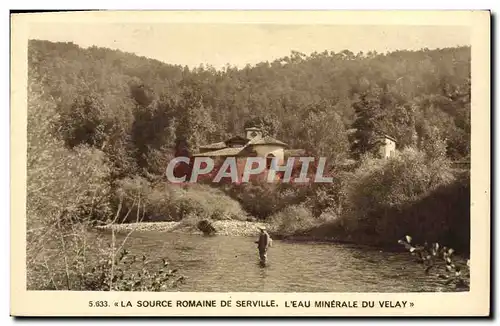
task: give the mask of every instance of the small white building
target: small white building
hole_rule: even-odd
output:
[[[379,150],[379,154],[380,154],[382,158],[386,158],[393,157],[396,153],[396,139],[390,136],[386,135],[382,135],[381,138],[381,144]]]

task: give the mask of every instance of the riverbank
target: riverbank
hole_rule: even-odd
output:
[[[148,222],[132,223],[114,224],[103,226],[98,226],[98,230],[114,230],[118,232],[143,231],[170,232],[192,234],[202,234],[202,232],[193,224],[181,221],[179,222]],[[259,222],[253,222],[233,220],[222,220],[218,221],[210,221],[216,230],[218,235],[231,236],[255,236],[259,234],[259,227],[263,226],[270,230],[270,224]]]
[[[315,243],[329,243],[364,246],[392,252],[403,252],[406,250],[396,243],[386,243],[366,238],[362,241],[359,237],[354,237],[344,232],[339,232],[338,228],[334,225],[324,225],[315,227],[307,231],[294,234],[283,234],[278,231],[269,223],[232,220],[216,220],[211,222],[215,229],[217,230],[216,235],[234,237],[254,237],[259,235],[259,227],[264,226],[274,240],[280,240],[288,242]],[[97,229],[105,231],[113,230],[119,233],[127,233],[131,231],[138,232],[156,232],[175,233],[195,235],[202,235],[203,233],[197,228],[195,223],[184,221],[170,221],[168,222],[147,222],[114,224],[96,227]]]
[[[212,220],[211,222],[216,231],[216,235],[222,236],[239,237],[251,237],[258,236],[260,232],[259,227],[264,226],[273,239],[291,242],[305,242],[347,244],[377,248],[381,250],[396,252],[403,252],[406,250],[396,242],[385,242],[376,237],[367,235],[357,235],[349,234],[339,228],[335,223],[320,225],[306,231],[298,232],[294,234],[281,234],[271,223],[242,221],[238,220]],[[103,226],[98,226],[96,229],[106,231],[113,230],[120,233],[127,233],[131,231],[140,232],[160,232],[199,235],[203,234],[192,221],[165,221],[163,222],[146,222],[132,223],[114,224]]]
[[[221,220],[217,221],[210,221],[217,231],[217,235],[227,236],[246,237],[258,236],[259,232],[259,227],[265,227],[274,240],[283,240],[297,242],[319,242],[342,243],[357,243],[346,237],[332,236],[328,234],[322,234],[314,231],[308,234],[303,234],[287,235],[281,234],[275,230],[272,225],[268,223],[233,220]],[[97,229],[102,230],[112,230],[123,233],[132,231],[143,232],[161,232],[191,234],[203,235],[203,234],[194,224],[181,221],[171,221],[167,222],[146,222],[132,223],[114,224],[103,226],[98,226]]]

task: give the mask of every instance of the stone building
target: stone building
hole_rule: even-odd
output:
[[[262,131],[258,128],[253,127],[246,128],[244,136],[235,136],[220,142],[213,143],[205,145],[199,147],[199,153],[194,154],[193,157],[211,157],[216,163],[220,162],[229,157],[234,157],[237,163],[238,173],[241,177],[246,162],[246,158],[251,157],[262,157],[267,159],[266,171],[272,167],[273,158],[278,165],[283,165],[285,162],[285,150],[289,147],[286,143],[269,136],[263,136]]]
[[[263,136],[262,131],[258,128],[253,127],[245,129],[245,136],[236,136],[220,142],[200,146],[200,152],[192,156],[197,156],[210,157],[214,159],[225,157],[254,157],[277,158],[281,164],[284,160],[284,152],[288,145],[281,141],[269,136]]]

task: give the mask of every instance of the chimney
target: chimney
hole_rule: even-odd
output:
[[[246,138],[251,140],[259,138],[262,138],[262,133],[261,129],[255,127],[251,127],[249,128],[245,128],[245,132]]]

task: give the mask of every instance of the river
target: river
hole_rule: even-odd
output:
[[[167,258],[173,268],[177,268],[180,274],[186,277],[186,282],[176,290],[194,292],[430,292],[450,290],[439,279],[425,275],[422,266],[416,263],[408,253],[387,252],[374,248],[355,245],[320,243],[298,243],[274,240],[268,254],[269,264],[266,268],[260,267],[254,238],[221,236],[207,237],[196,235],[147,231],[148,232],[135,232],[127,239],[127,248],[134,254],[145,254],[151,259]],[[118,235],[117,240],[124,236]]]

